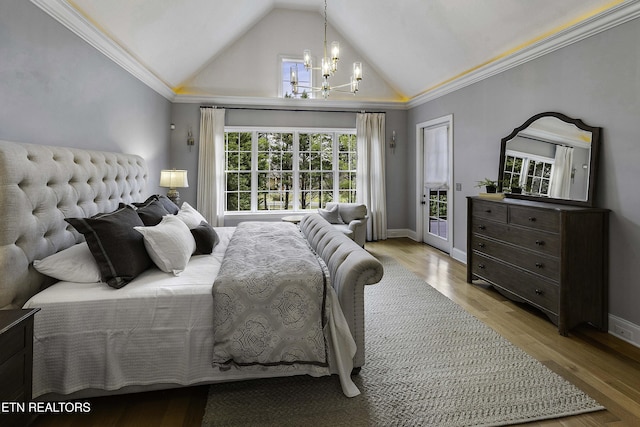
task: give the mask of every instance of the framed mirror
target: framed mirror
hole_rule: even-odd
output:
[[[579,119],[574,119],[557,112],[544,112],[532,117],[501,140],[501,146],[498,179],[501,189],[507,197],[593,207],[596,183],[599,145],[600,147],[601,128],[587,125]]]

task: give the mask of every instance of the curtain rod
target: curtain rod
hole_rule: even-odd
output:
[[[243,110],[266,111],[274,111],[297,112],[309,112],[332,113],[366,113],[364,112],[372,113],[376,113],[387,114],[383,111],[376,111],[354,110],[325,110],[307,109],[267,108],[243,107],[228,107],[220,106],[220,108],[231,110]],[[201,105],[200,108],[218,108],[218,106],[211,106]]]

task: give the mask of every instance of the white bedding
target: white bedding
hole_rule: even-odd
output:
[[[35,317],[34,333],[33,398],[51,393],[63,395],[89,389],[114,391],[126,387],[157,384],[188,385],[220,381],[273,376],[267,372],[231,370],[222,372],[211,366],[213,334],[213,301],[211,288],[234,227],[215,228],[221,240],[211,255],[193,256],[182,274],[177,277],[154,268],[144,272],[122,289],[114,289],[102,283],[81,283],[59,282],[35,295],[25,304],[24,308],[40,307],[41,311]],[[308,374],[320,376],[329,374],[350,372],[348,357],[343,357],[327,369],[318,367],[314,372],[290,370],[285,375]],[[331,310],[330,329],[340,332],[342,341],[348,328],[340,310]],[[358,393],[347,374],[340,377],[346,395],[354,395]],[[353,357],[355,346],[352,339],[340,345]],[[329,331],[328,339],[335,345],[337,336]],[[335,294],[330,297],[333,304],[339,304]]]

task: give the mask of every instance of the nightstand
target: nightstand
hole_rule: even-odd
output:
[[[22,426],[28,424],[30,416],[26,408],[32,396],[33,335],[33,328],[34,314],[41,309],[17,309],[13,310],[0,310],[0,402],[16,402],[24,404],[24,410],[0,413],[0,418],[2,426]]]

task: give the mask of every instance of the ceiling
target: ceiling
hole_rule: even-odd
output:
[[[561,39],[576,28],[583,28],[636,0],[478,0],[328,0],[328,20],[332,35],[365,63],[365,76],[374,75],[375,86],[368,89],[377,96],[368,95],[363,88],[357,96],[377,101],[406,103],[422,98],[493,67],[525,52],[532,52],[549,41]],[[252,56],[266,49],[287,53],[298,52],[296,39],[306,37],[321,40],[324,0],[31,0],[43,9],[64,8],[87,27],[73,30],[86,39],[97,36],[106,50],[120,50],[115,56],[124,56],[135,74],[145,75],[170,98],[187,94],[193,97],[215,97],[223,93],[211,85],[189,86],[190,82],[206,78],[213,81],[225,63],[233,70],[232,58]],[[277,94],[270,82],[268,90],[252,89],[252,81],[258,82],[262,66],[249,62],[253,77],[237,95],[249,98],[276,98]],[[254,37],[250,48],[241,42],[270,18],[270,31],[285,38]],[[308,30],[292,29],[290,14],[293,10],[300,17],[312,16]],[[389,89],[379,93],[376,87],[384,85]]]

